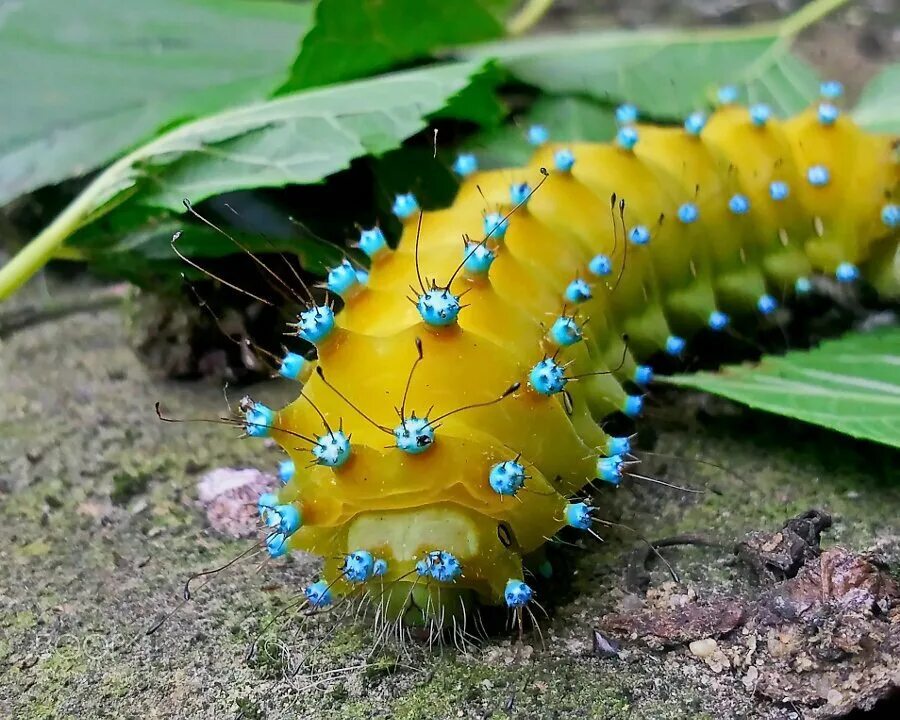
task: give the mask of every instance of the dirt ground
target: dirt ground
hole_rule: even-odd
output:
[[[732,553],[732,544],[750,530],[777,531],[786,519],[815,506],[832,514],[835,523],[823,542],[878,553],[897,570],[899,559],[897,453],[694,394],[657,394],[644,435],[658,453],[703,458],[728,466],[731,472],[689,461],[647,456],[646,470],[671,482],[709,489],[703,496],[635,483],[601,495],[604,518],[629,524],[653,539],[688,533],[722,545],[676,547],[663,551],[681,578],[673,584],[660,563],[651,564],[649,589],[634,583],[634,553],[644,546],[626,531],[605,533],[606,542],[566,549],[562,559],[573,567],[541,597],[554,608],[539,637],[502,634],[466,656],[419,647],[370,655],[367,629],[326,617],[302,625],[297,619],[276,623],[268,649],[248,664],[243,660],[252,638],[316,571],[317,561],[302,556],[258,570],[253,562],[238,565],[196,591],[193,599],[150,637],[143,634],[161,615],[177,607],[186,576],[230,559],[247,546],[211,532],[196,501],[196,482],[205,470],[223,466],[273,468],[280,456],[260,442],[234,440],[235,431],[218,426],[162,424],[154,418],[153,403],[162,399],[173,415],[211,417],[224,410],[221,389],[209,384],[153,380],[128,347],[121,312],[108,309],[76,314],[17,330],[3,341],[0,355],[5,397],[0,460],[0,717],[17,718],[429,718],[785,718],[818,717],[817,710],[760,696],[741,661],[718,662],[731,636],[740,640],[742,631],[699,627],[701,645],[689,645],[690,638],[654,644],[627,632],[615,656],[594,649],[594,630],[610,612],[633,616],[726,598],[742,603],[762,592],[753,572]],[[289,396],[290,386],[271,383],[252,389],[255,396],[274,405]],[[284,674],[303,661],[296,677]]]

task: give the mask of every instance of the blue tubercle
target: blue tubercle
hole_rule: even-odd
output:
[[[644,386],[648,385],[653,380],[654,376],[653,368],[648,365],[638,365],[635,369],[633,376],[633,380],[637,385]]]
[[[404,193],[396,195],[392,208],[393,213],[402,221],[408,218],[419,210],[417,199],[413,193]]]
[[[281,376],[291,380],[297,380],[303,371],[307,364],[306,359],[301,355],[291,352],[286,352],[281,361],[278,372]]]
[[[470,153],[460,153],[457,157],[452,167],[453,171],[458,175],[462,177],[466,177],[474,173],[478,170],[478,162],[476,156]]]
[[[527,584],[520,580],[516,579],[510,579],[505,586],[504,597],[507,606],[511,608],[521,608],[528,604],[533,598],[533,591]]]
[[[565,509],[565,520],[567,525],[574,528],[582,530],[587,530],[591,528],[593,520],[591,514],[592,508],[584,502],[569,503]]]
[[[421,454],[430,448],[435,439],[435,433],[427,418],[417,418],[413,416],[403,420],[393,431],[397,448],[409,454]]]
[[[631,445],[630,438],[626,436],[622,436],[618,437],[608,437],[606,448],[607,455],[612,456],[624,456],[631,452]]]
[[[820,95],[824,98],[831,100],[835,100],[843,95],[843,86],[839,81],[829,80],[830,81],[825,81],[820,84]]]
[[[610,258],[604,254],[596,254],[590,261],[588,267],[589,271],[594,275],[600,277],[606,276],[610,274],[612,270],[612,263]]]
[[[744,195],[740,194],[735,194],[730,198],[728,203],[729,209],[733,214],[742,215],[749,212],[750,206],[749,199]]]
[[[650,231],[645,225],[636,225],[629,231],[629,239],[632,244],[641,246],[649,243],[650,239]]]
[[[670,355],[675,356],[681,355],[687,345],[685,339],[679,336],[671,335],[666,339],[665,348],[665,352]]]
[[[251,406],[244,412],[245,424],[244,428],[247,435],[251,437],[268,437],[275,415],[274,411],[263,404],[258,402],[253,402]]]
[[[687,133],[697,136],[701,133],[707,121],[706,115],[702,112],[697,111],[690,114],[684,121],[684,127]]]
[[[361,285],[367,285],[369,278],[369,272],[364,269],[360,268],[356,270],[357,282]]]
[[[549,139],[549,131],[542,125],[536,124],[529,127],[527,131],[527,139],[529,143],[534,146],[539,146],[545,144]]]
[[[805,277],[799,277],[795,282],[795,287],[794,285],[795,292],[799,295],[805,295],[810,293],[812,289],[812,284],[809,278]]]
[[[552,342],[561,347],[569,346],[581,340],[583,336],[580,328],[573,318],[566,316],[561,316],[554,321],[549,332],[549,336]]]
[[[429,554],[430,573],[433,578],[441,582],[453,582],[460,577],[462,570],[461,565],[456,557],[452,553],[445,551],[434,551]]]
[[[340,467],[348,460],[351,454],[351,447],[349,439],[341,430],[334,430],[316,438],[316,443],[312,448],[312,453],[316,459],[318,464],[330,467]]]
[[[823,165],[816,165],[811,167],[807,171],[807,179],[810,184],[815,187],[822,187],[827,185],[830,180],[830,173],[827,167]]]
[[[495,212],[487,214],[484,218],[483,226],[485,235],[499,240],[505,236],[509,226],[509,219],[502,214]]]
[[[616,138],[617,144],[622,148],[629,151],[633,150],[639,139],[638,131],[633,126],[623,126],[617,131]]]
[[[837,120],[840,113],[839,109],[833,104],[824,102],[819,104],[817,112],[819,123],[824,126],[832,126]]]
[[[518,462],[514,460],[509,460],[498,463],[492,466],[489,475],[489,485],[497,494],[513,496],[523,487],[526,479],[525,468]]]
[[[882,207],[881,212],[881,220],[884,225],[892,229],[900,227],[900,205],[889,203]]]
[[[860,272],[857,266],[848,262],[841,262],[835,271],[835,276],[838,281],[844,283],[848,283],[856,281],[860,276]]]
[[[773,201],[782,201],[788,197],[789,193],[789,187],[787,183],[782,181],[772,181],[769,186],[769,194]]]
[[[388,568],[388,564],[386,560],[379,558],[374,561],[373,568],[373,577],[383,577],[387,572]]]
[[[529,373],[529,382],[534,390],[539,393],[548,396],[562,391],[568,381],[564,374],[563,368],[552,358],[545,358],[534,366]]]
[[[615,111],[616,122],[620,125],[629,125],[635,123],[638,118],[638,110],[636,106],[627,103],[618,106]]]
[[[266,548],[269,554],[273,558],[277,558],[285,555],[289,551],[288,540],[286,536],[279,532],[277,532],[270,535],[266,538]]]
[[[757,301],[757,308],[760,313],[765,316],[771,315],[777,308],[778,304],[774,297],[768,294],[763,294]]]
[[[464,268],[467,273],[474,275],[482,275],[488,272],[496,256],[492,250],[484,243],[475,243],[468,240],[464,245]]]
[[[261,494],[258,500],[257,506],[260,517],[265,524],[269,525],[268,519],[270,510],[271,512],[279,503],[277,495],[270,492],[266,492]]]
[[[370,259],[374,259],[377,255],[387,247],[386,239],[382,231],[379,227],[374,227],[370,229],[361,229],[358,242],[358,246]]]
[[[564,148],[557,151],[554,155],[554,164],[557,170],[561,172],[570,172],[575,162],[574,154],[568,149]]]
[[[680,205],[677,212],[678,220],[684,224],[690,224],[696,222],[699,217],[699,208],[692,202],[687,202]]]
[[[708,327],[715,332],[719,332],[725,329],[729,325],[730,319],[726,313],[718,310],[715,310],[710,313],[708,320]]]
[[[287,537],[291,535],[298,530],[301,525],[301,515],[298,509],[290,504],[285,504],[281,505],[277,505],[272,512],[277,516],[278,521],[276,526],[279,533]]]
[[[310,606],[318,608],[326,607],[332,604],[333,600],[328,584],[323,579],[307,586],[304,590],[304,594]]]
[[[564,294],[567,301],[573,303],[577,304],[585,302],[591,299],[593,295],[590,286],[583,279],[577,278],[569,283]]]
[[[439,327],[452,325],[456,320],[461,309],[461,305],[458,297],[445,288],[435,288],[425,292],[418,297],[416,307],[423,321],[428,325]]]
[[[643,409],[643,397],[638,395],[627,395],[623,401],[622,412],[627,416],[633,418],[640,416]]]
[[[357,286],[359,282],[355,268],[348,260],[344,259],[339,265],[329,269],[326,284],[329,291],[341,296],[346,296],[350,290]]]
[[[278,477],[282,484],[287,484],[293,477],[295,473],[295,465],[294,461],[290,459],[286,459],[279,463],[278,472]]]
[[[622,477],[621,470],[623,462],[623,458],[617,454],[612,456],[599,458],[597,462],[596,471],[599,478],[605,482],[615,486],[619,485]]]
[[[513,205],[518,205],[527,203],[532,191],[530,185],[526,182],[522,182],[518,183],[513,183],[510,188],[510,198]]]
[[[738,97],[738,92],[736,87],[732,85],[727,85],[720,88],[717,93],[717,97],[719,104],[725,105],[735,103]]]
[[[374,559],[371,553],[365,550],[357,550],[345,556],[342,570],[347,580],[351,582],[359,583],[364,582],[371,578],[374,570]]]
[[[763,127],[767,123],[771,116],[771,110],[769,106],[762,103],[752,105],[749,109],[749,113],[751,121],[756,127]]]
[[[335,317],[331,308],[325,305],[310,308],[300,313],[297,324],[297,335],[306,341],[314,344],[325,339],[335,327]]]

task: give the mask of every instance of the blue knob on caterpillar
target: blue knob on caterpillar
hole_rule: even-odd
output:
[[[890,203],[883,206],[881,212],[881,220],[884,225],[890,228],[895,228],[900,227],[900,205]]]
[[[351,446],[348,438],[341,430],[329,432],[316,438],[316,443],[312,448],[312,453],[315,457],[318,464],[330,467],[339,467],[345,463],[351,454]]]
[[[615,111],[616,122],[620,125],[627,125],[635,123],[638,118],[638,110],[636,106],[627,103],[618,106]]]
[[[799,295],[805,295],[811,292],[812,288],[812,284],[809,278],[803,277],[799,277],[795,282],[795,287],[794,285],[795,292]]]
[[[665,352],[670,355],[675,356],[679,356],[684,350],[686,346],[686,342],[685,339],[679,336],[671,335],[666,339],[665,348]]]
[[[638,395],[627,395],[623,403],[622,412],[627,416],[633,418],[637,417],[642,413],[643,407],[643,397]]]
[[[749,107],[749,113],[751,121],[756,127],[764,127],[771,115],[771,110],[767,104],[759,103]]]
[[[789,187],[787,183],[782,181],[772,181],[769,186],[769,193],[771,198],[775,201],[781,201],[787,198],[789,194]]]
[[[335,325],[335,318],[332,309],[326,305],[312,307],[300,313],[297,324],[297,335],[306,341],[314,344],[323,340],[331,333]]]
[[[423,321],[428,325],[439,327],[449,326],[455,322],[461,309],[461,305],[458,297],[445,288],[435,288],[425,292],[418,297],[416,307]]]
[[[453,582],[462,574],[462,568],[458,560],[452,553],[445,551],[434,551],[429,554],[430,573],[433,578],[442,582]]]
[[[643,225],[637,225],[630,230],[629,237],[630,242],[636,245],[640,246],[648,244],[650,240],[650,233],[648,228]]]
[[[291,380],[297,380],[300,375],[303,371],[307,363],[306,359],[302,356],[296,353],[290,352],[286,352],[281,361],[278,372],[281,376]]]
[[[279,463],[278,474],[279,479],[283,484],[287,484],[292,478],[295,472],[295,466],[294,461],[290,459],[286,459]]]
[[[387,247],[386,239],[381,229],[377,227],[369,229],[361,229],[360,236],[357,245],[370,259],[374,259],[377,255]]]
[[[706,115],[702,112],[693,112],[684,120],[684,127],[687,133],[695,136],[700,134],[705,126],[707,120]]]
[[[533,596],[533,591],[527,584],[520,580],[516,579],[510,579],[507,583],[504,592],[504,598],[508,607],[513,608],[520,608],[528,604],[531,600]]]
[[[552,358],[545,358],[534,366],[529,373],[529,383],[536,392],[546,395],[551,395],[562,391],[567,383],[563,368]]]
[[[328,584],[324,580],[320,580],[309,585],[304,589],[304,594],[311,606],[319,608],[328,606],[332,604],[333,600]]]
[[[286,536],[280,532],[276,532],[266,538],[266,548],[269,554],[273,558],[277,558],[283,556],[288,552],[289,548]]]
[[[359,282],[355,268],[349,261],[345,259],[338,265],[328,270],[326,285],[329,290],[334,293],[343,297],[346,297],[352,289],[358,286]]]
[[[583,336],[580,328],[573,318],[565,316],[561,316],[555,320],[548,334],[551,341],[561,347],[569,346],[581,340]]]
[[[619,146],[625,150],[632,151],[639,139],[638,131],[633,126],[622,126],[617,132],[616,137],[616,141]]]
[[[654,374],[652,367],[645,365],[638,365],[635,369],[633,376],[633,379],[636,384],[642,386],[648,385],[653,380]]]
[[[735,194],[730,199],[728,205],[730,210],[733,214],[742,215],[749,212],[750,206],[749,200],[745,195],[739,194]]]
[[[609,437],[606,446],[606,453],[610,456],[622,456],[628,454],[631,450],[630,438],[626,436],[619,437]]]
[[[575,162],[575,158],[572,152],[568,149],[564,149],[557,150],[554,156],[554,166],[561,172],[570,172]]]
[[[474,173],[478,170],[478,164],[476,156],[470,153],[460,153],[457,157],[452,167],[453,171],[461,177],[466,177]]]
[[[492,489],[498,494],[514,496],[523,486],[526,479],[525,468],[519,463],[513,460],[498,463],[492,466],[489,476],[489,483]]]
[[[388,564],[386,560],[378,558],[380,559],[376,559],[373,565],[373,577],[380,577],[384,576],[387,572],[388,568]]]
[[[856,265],[847,262],[840,263],[835,272],[836,279],[840,282],[845,283],[855,282],[859,277],[860,273]]]
[[[266,492],[261,494],[258,500],[257,506],[260,517],[266,525],[270,525],[269,520],[269,512],[273,510],[279,503],[277,495],[269,492]]]
[[[621,456],[617,455],[606,457],[598,459],[596,468],[597,476],[603,481],[616,486],[620,485],[621,479],[621,469],[623,461]]]
[[[549,139],[549,133],[545,127],[538,124],[536,124],[529,127],[527,133],[527,139],[529,143],[534,146],[539,146],[545,144]]]
[[[777,309],[778,304],[774,297],[768,294],[763,294],[757,301],[757,310],[763,315],[770,315]]]
[[[593,257],[589,263],[588,268],[591,273],[599,277],[607,276],[612,272],[612,263],[610,258],[604,254],[598,254]]]
[[[736,87],[732,85],[728,85],[720,87],[717,93],[717,97],[719,104],[725,105],[735,103],[738,97],[738,92]]]
[[[531,188],[528,183],[524,182],[519,183],[513,183],[510,188],[510,198],[513,205],[526,204],[531,194]]]
[[[712,330],[718,332],[724,330],[729,325],[730,319],[726,313],[716,310],[715,310],[710,313],[708,320],[708,327]]]
[[[401,220],[405,220],[413,214],[417,212],[419,208],[416,197],[413,193],[407,193],[403,194],[398,194],[395,198],[392,208],[393,213]]]
[[[345,556],[342,569],[345,577],[348,581],[358,583],[365,582],[372,576],[374,568],[374,559],[371,553],[365,550],[357,550]]]
[[[839,109],[834,105],[830,103],[820,103],[817,112],[819,123],[824,126],[830,126],[834,124],[838,118],[840,113]]]
[[[484,219],[484,235],[497,239],[502,239],[505,235],[509,225],[509,219],[502,214],[495,212],[487,214]]]
[[[585,302],[592,298],[592,292],[590,287],[583,279],[574,279],[567,287],[564,294],[567,301],[578,304]]]
[[[685,224],[690,224],[696,222],[699,217],[699,210],[695,204],[691,202],[687,202],[680,205],[678,209],[677,214],[679,221]]]
[[[823,165],[816,165],[811,167],[807,171],[807,179],[810,184],[815,187],[822,187],[827,185],[830,180],[830,173],[827,167]]]
[[[279,520],[276,525],[278,532],[287,537],[291,535],[298,530],[301,525],[301,515],[298,509],[290,504],[276,505],[273,510]]]
[[[565,510],[565,518],[567,525],[574,528],[584,530],[590,529],[593,521],[591,514],[592,508],[584,502],[569,503]]]
[[[839,81],[829,80],[830,81],[825,81],[820,84],[820,95],[824,98],[832,100],[836,99],[842,96],[843,92],[843,86]]]
[[[430,448],[435,439],[435,433],[427,418],[417,418],[413,416],[402,421],[393,431],[396,447],[409,454],[421,454]]]
[[[251,401],[250,405],[244,408],[244,416],[245,420],[244,429],[247,435],[251,437],[267,437],[274,421],[275,414],[273,410],[261,403]]]
[[[474,275],[481,275],[487,273],[496,256],[492,250],[487,247],[485,243],[477,243],[468,241],[464,243],[463,259],[464,257],[464,268],[467,273]]]

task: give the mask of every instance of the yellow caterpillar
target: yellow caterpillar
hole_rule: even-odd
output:
[[[344,596],[369,596],[387,617],[417,624],[463,620],[470,604],[507,605],[518,614],[534,600],[522,562],[566,525],[590,531],[594,508],[573,498],[596,478],[618,484],[629,459],[629,440],[606,435],[598,423],[612,413],[640,414],[641,388],[652,380],[651,358],[661,353],[678,356],[696,332],[720,332],[743,318],[756,325],[791,294],[809,292],[811,276],[822,272],[847,283],[863,278],[885,296],[897,296],[900,285],[895,261],[900,223],[894,138],[865,134],[837,110],[838,83],[824,83],[820,102],[788,121],[777,120],[765,106],[741,107],[726,87],[712,116],[694,113],[681,128],[639,124],[633,107],[619,108],[619,132],[614,143],[549,143],[540,127],[528,133],[537,150],[526,167],[478,172],[474,156],[461,155],[454,168],[465,178],[450,208],[421,214],[412,195],[399,195],[393,209],[404,223],[399,245],[392,251],[378,227],[362,231],[359,246],[372,259],[368,276],[346,261],[329,274],[329,288],[342,296],[344,308],[336,317],[329,305],[311,306],[298,317],[297,333],[318,351],[315,364],[289,352],[281,373],[304,382],[300,398],[277,412],[247,398],[242,405],[248,435],[271,435],[291,457],[283,466],[284,488],[259,500],[272,556],[303,549],[325,557],[324,579],[305,588],[308,605],[322,608]]]

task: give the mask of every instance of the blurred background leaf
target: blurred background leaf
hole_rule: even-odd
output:
[[[614,30],[577,35],[547,36],[492,43],[465,50],[466,57],[496,59],[516,79],[546,93],[583,95],[611,104],[627,101],[638,106],[646,116],[662,119],[679,118],[714,101],[716,88],[725,84],[736,85],[745,101],[768,103],[779,114],[794,113],[804,108],[817,95],[819,79],[810,66],[791,52],[779,24],[746,28],[689,31],[668,30],[633,32]]]
[[[313,27],[303,39],[300,51],[281,93],[369,76],[415,60],[428,58],[435,50],[502,37],[505,28],[487,2],[480,0],[395,0],[389,2],[360,2],[356,0],[319,0],[316,7]]]
[[[830,428],[854,437],[867,439],[900,448],[900,328],[895,326],[868,333],[849,334],[839,339],[825,342],[811,351],[794,351],[782,356],[766,356],[757,364],[724,367],[716,373],[707,372],[658,378],[663,382],[696,389],[724,396],[753,407]]]
[[[164,127],[267,96],[283,81],[301,36],[311,24],[312,3],[269,2],[264,0],[77,0],[30,0],[3,4],[0,29],[0,97],[4,98],[3,122],[0,126],[0,206],[24,193],[100,167]]]
[[[854,120],[863,127],[872,132],[895,133],[900,133],[900,63],[894,63],[886,68],[869,82],[865,87],[853,114]]]

